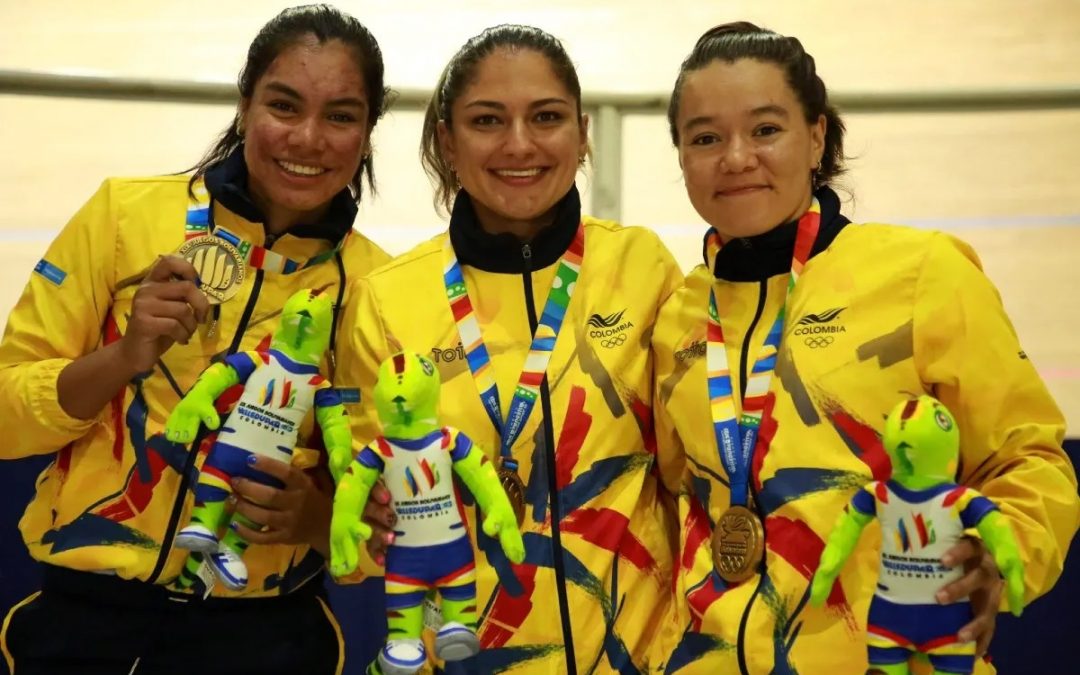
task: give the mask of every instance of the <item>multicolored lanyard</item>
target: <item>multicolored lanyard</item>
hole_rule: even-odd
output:
[[[733,388],[723,334],[718,313],[714,287],[710,290],[707,341],[707,361],[708,385],[714,431],[722,463],[729,477],[732,505],[746,506],[748,501],[749,469],[774,369],[775,370],[788,301],[805,264],[809,258],[820,227],[820,205],[815,197],[809,209],[799,220],[787,292],[784,303],[767,335],[762,349],[747,379],[741,414],[736,420]],[[713,231],[706,242],[707,259],[713,261],[721,246],[718,235]]]
[[[584,233],[580,223],[575,237],[561,259],[550,289],[504,423],[498,391],[488,351],[484,343],[459,263],[448,236],[444,246],[444,284],[469,367],[472,373],[483,404],[491,420],[501,437],[500,457],[508,458],[512,456],[512,446],[522,431],[535,405],[543,379],[578,278],[584,251]]]
[[[344,243],[348,235],[342,238],[334,248],[319,254],[302,263],[276,253],[262,246],[254,245],[222,227],[218,226],[213,229],[212,235],[218,237],[232,245],[241,255],[246,265],[253,268],[281,274],[290,274],[314,266],[332,258]],[[194,189],[195,201],[188,207],[185,228],[185,241],[210,234],[211,205],[204,186],[199,185]]]

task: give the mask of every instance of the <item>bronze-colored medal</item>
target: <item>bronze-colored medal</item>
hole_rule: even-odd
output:
[[[724,580],[730,583],[745,581],[756,573],[764,552],[764,532],[762,524],[757,515],[744,506],[733,505],[724,512],[717,523],[712,536],[712,556],[715,569]]]
[[[187,240],[176,252],[192,264],[201,281],[200,288],[206,295],[210,304],[220,304],[229,300],[237,293],[245,278],[245,265],[243,257],[233,245],[222,239],[208,234]]]
[[[509,500],[520,528],[524,521],[525,511],[525,485],[517,470],[517,461],[511,458],[501,457],[499,461],[497,472],[500,482]]]

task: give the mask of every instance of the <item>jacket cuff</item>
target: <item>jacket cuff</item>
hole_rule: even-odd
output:
[[[59,375],[72,361],[68,359],[57,358],[38,362],[28,382],[27,393],[29,398],[27,404],[33,415],[36,422],[56,434],[77,438],[85,434],[101,419],[105,409],[92,419],[78,419],[67,414],[59,404],[57,382]]]

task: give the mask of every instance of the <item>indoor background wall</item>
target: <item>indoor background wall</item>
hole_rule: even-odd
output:
[[[338,3],[366,23],[382,44],[391,87],[429,89],[446,60],[465,39],[494,22],[530,22],[561,36],[578,65],[585,92],[669,93],[678,65],[700,33],[712,24],[743,18],[801,38],[833,92],[887,92],[913,90],[1013,89],[1080,85],[1080,3],[1075,0],[910,2],[894,3],[841,0],[712,1],[549,0],[545,2],[376,0]],[[848,114],[848,213],[857,220],[878,220],[946,229],[974,244],[999,288],[1027,351],[1067,413],[1073,430],[1080,421],[1080,349],[1074,336],[1080,325],[1080,273],[1074,261],[1080,242],[1080,108],[1024,111]],[[189,167],[231,116],[230,105],[119,101],[0,94],[0,323],[4,322],[31,269],[53,236],[105,176],[176,172]],[[254,32],[286,2],[193,0],[181,3],[45,1],[36,3],[0,3],[0,68],[180,80],[233,81]],[[697,262],[703,225],[687,201],[662,116],[630,114],[622,122],[621,221],[657,228],[686,269]],[[430,188],[416,161],[420,111],[399,108],[382,121],[375,135],[379,197],[365,205],[356,225],[392,252],[400,252],[444,226],[431,205]],[[580,179],[587,205],[593,181],[587,172]]]

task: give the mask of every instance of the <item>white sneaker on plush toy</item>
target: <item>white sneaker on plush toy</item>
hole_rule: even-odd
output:
[[[215,534],[202,524],[196,523],[192,523],[180,531],[175,538],[175,545],[182,548],[203,553],[214,553],[218,548],[219,542]]]
[[[420,639],[390,639],[379,654],[378,661],[384,675],[413,675],[426,663],[426,655],[424,645]]]
[[[437,657],[446,661],[456,661],[465,659],[473,656],[479,652],[480,646],[478,638],[473,630],[458,622],[448,622],[439,629],[435,642],[435,650]]]
[[[216,575],[228,589],[235,591],[244,589],[248,581],[248,572],[245,564],[237,553],[230,547],[221,544],[218,550],[210,554],[209,559]]]

